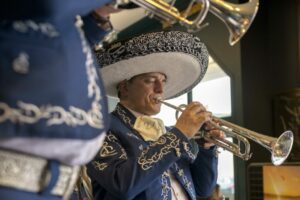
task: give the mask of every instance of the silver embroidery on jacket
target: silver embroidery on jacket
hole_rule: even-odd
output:
[[[115,110],[122,119],[126,125],[127,124],[131,126],[132,127],[133,127],[133,123],[131,119],[129,119],[131,118],[127,116],[125,111],[118,105],[117,105],[115,109]]]
[[[25,20],[23,21],[14,21],[12,25],[14,29],[15,30],[22,33],[25,33],[31,30],[39,32],[38,31],[47,36],[53,38],[51,37],[55,37],[59,36],[59,33],[53,25],[49,23],[45,22],[41,23],[43,22],[38,23],[31,20]]]
[[[143,170],[147,170],[151,168],[154,164],[158,162],[166,155],[175,150],[177,156],[180,155],[180,139],[177,138],[175,134],[166,133],[157,140],[156,142],[150,143],[150,146],[162,145],[163,147],[161,148],[159,152],[149,152],[149,147],[145,148],[141,153],[140,157],[138,159],[138,163],[141,167]]]
[[[92,55],[91,49],[86,41],[84,33],[81,27],[82,27],[83,23],[80,17],[78,15],[77,17],[76,26],[78,29],[82,43],[83,49],[83,53],[86,54],[86,66],[88,81],[88,97],[92,98],[93,97],[95,98],[94,99],[91,106],[91,110],[88,111],[91,118],[93,122],[102,128],[104,127],[103,122],[102,108],[99,102],[102,98],[100,89],[98,85],[97,84],[97,80],[99,79],[97,74],[96,69]]]
[[[75,25],[78,30],[82,45],[83,52],[86,56],[86,60],[85,64],[88,80],[88,97],[93,99],[91,105],[91,109],[86,111],[82,109],[70,105],[67,111],[63,107],[54,105],[44,105],[38,106],[30,103],[19,101],[17,103],[17,108],[13,108],[4,102],[0,102],[0,123],[9,120],[14,123],[26,123],[30,124],[35,123],[42,119],[45,119],[48,126],[56,125],[65,124],[69,126],[81,126],[87,124],[94,128],[98,128],[100,129],[104,128],[104,125],[102,112],[102,108],[100,104],[100,100],[102,99],[100,88],[97,84],[98,77],[92,56],[91,50],[85,38],[84,33],[81,27],[83,23],[80,17],[78,17]],[[37,29],[33,22],[25,22],[27,23],[16,22],[15,27],[21,31],[26,31],[26,28]],[[45,25],[45,27],[40,25],[40,30],[53,30],[46,27],[52,27]],[[24,70],[23,67],[16,66],[16,68]],[[16,62],[15,66],[20,62]],[[23,64],[24,58],[22,58]],[[24,54],[23,57],[26,57]]]
[[[42,119],[47,119],[46,124],[49,126],[61,124],[65,123],[65,124],[70,126],[83,125],[87,123],[94,127],[98,126],[90,120],[88,115],[85,111],[75,107],[70,106],[70,112],[69,112],[58,106],[43,106],[39,107],[33,104],[25,103],[19,100],[17,103],[18,108],[13,108],[9,107],[6,103],[0,102],[0,117],[0,123],[9,120],[14,123],[23,123],[32,124],[37,122]]]
[[[100,157],[108,157],[113,156],[117,154],[117,151],[112,147],[114,146],[111,146],[107,143],[109,142],[104,142],[101,148],[99,153]]]
[[[192,182],[188,180],[187,176],[185,176],[183,169],[179,168],[178,164],[176,163],[174,164],[176,172],[182,179],[184,184],[185,189],[189,191],[189,193],[191,196],[193,200],[197,198],[196,197],[194,189],[192,186],[193,186]]]
[[[170,180],[169,174],[166,172],[164,172],[161,177],[162,188],[161,195],[163,198],[163,200],[168,200],[168,195],[171,189],[170,185],[169,187],[168,179],[170,182],[169,178]]]
[[[105,141],[100,149],[100,151],[98,155],[100,159],[92,162],[93,166],[100,171],[102,171],[108,167],[109,165],[108,163],[104,162],[102,162],[102,159],[104,159],[108,157],[117,157],[120,159],[127,160],[127,155],[125,149],[119,144],[119,140],[110,132],[108,132],[107,137],[106,135]]]
[[[187,142],[183,142],[183,145],[185,150],[191,159],[195,160],[197,155],[196,155],[192,152],[188,143]]]
[[[12,66],[14,71],[21,74],[27,74],[29,71],[29,57],[27,53],[23,52],[21,52],[18,56],[18,57],[14,59]]]
[[[101,163],[97,161],[93,161],[92,163],[94,167],[100,171],[102,171],[108,167],[108,164],[106,163]]]

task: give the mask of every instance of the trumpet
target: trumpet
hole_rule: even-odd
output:
[[[244,35],[247,31],[251,25],[258,11],[259,0],[250,0],[246,3],[238,4],[229,3],[223,0],[195,0],[185,1],[188,2],[187,8],[182,11],[174,6],[180,1],[174,0],[117,0],[117,2],[126,3],[130,1],[148,11],[150,17],[155,17],[159,19],[163,24],[166,23],[171,25],[178,22],[183,26],[185,26],[189,32],[196,32],[200,30],[208,24],[202,26],[202,23],[206,17],[209,11],[210,12],[221,20],[226,26],[228,30],[230,35],[229,40],[230,45],[233,45],[239,41]],[[189,18],[194,15],[197,17]]]
[[[293,145],[294,139],[293,132],[289,130],[282,133],[278,138],[272,137],[255,132],[232,123],[214,116],[212,116],[212,119],[209,123],[216,128],[223,131],[228,136],[236,139],[237,144],[228,140],[216,138],[211,136],[204,131],[200,131],[195,135],[195,139],[199,138],[203,138],[209,142],[213,143],[218,146],[230,152],[244,160],[249,160],[252,155],[250,151],[250,144],[248,140],[249,139],[259,144],[267,149],[271,152],[271,162],[275,165],[281,165],[287,158],[291,151]],[[175,106],[158,98],[156,100],[161,103],[176,110],[176,119],[178,119],[179,112],[183,112],[183,107],[186,107],[186,105]]]

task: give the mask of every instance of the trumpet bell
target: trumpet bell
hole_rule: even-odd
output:
[[[232,46],[240,40],[247,31],[252,23],[255,17],[258,10],[259,3],[258,0],[249,0],[249,2],[241,4],[234,4],[226,2],[223,0],[210,0],[210,12],[217,16],[220,20],[224,22],[228,29],[230,34],[229,41],[230,45],[232,45]]]
[[[280,136],[276,141],[271,151],[272,152],[272,156],[271,159],[273,164],[276,165],[281,165],[287,158],[291,151],[293,144],[294,139],[293,134],[291,131],[285,131],[285,132],[280,135]]]

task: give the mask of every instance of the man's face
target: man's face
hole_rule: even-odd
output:
[[[156,101],[155,98],[159,97],[163,98],[164,87],[166,82],[166,77],[163,73],[154,72],[152,73],[147,73],[139,75],[134,77],[130,80],[126,82],[126,86],[123,89],[125,95],[124,101],[120,101],[125,104],[124,105],[137,112],[147,115],[154,115],[160,112],[161,104]]]

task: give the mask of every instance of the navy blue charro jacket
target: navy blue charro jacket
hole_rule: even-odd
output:
[[[195,145],[194,140],[189,141],[177,128],[168,128],[167,132],[154,142],[146,142],[133,127],[136,118],[124,107],[119,103],[111,114],[111,122],[109,131],[104,143],[94,160],[87,165],[88,173],[92,181],[94,195],[97,200],[136,199],[150,200],[171,199],[171,189],[169,171],[173,174],[185,191],[189,199],[196,199],[196,196],[208,196],[212,191],[216,183],[217,175],[217,158],[215,157],[213,149],[204,149]]]
[[[81,0],[25,0],[21,1],[15,0],[6,0],[1,2],[0,11],[0,129],[0,139],[17,137],[24,138],[38,138],[51,139],[55,138],[88,140],[96,137],[105,130],[107,121],[107,103],[102,82],[96,71],[96,64],[93,60],[93,56],[89,46],[89,42],[94,42],[104,36],[105,32],[99,28],[88,26],[92,23],[89,14],[92,10],[105,4],[111,0],[95,0],[91,1]],[[84,26],[81,21],[76,22],[76,16],[88,16],[83,18]]]

